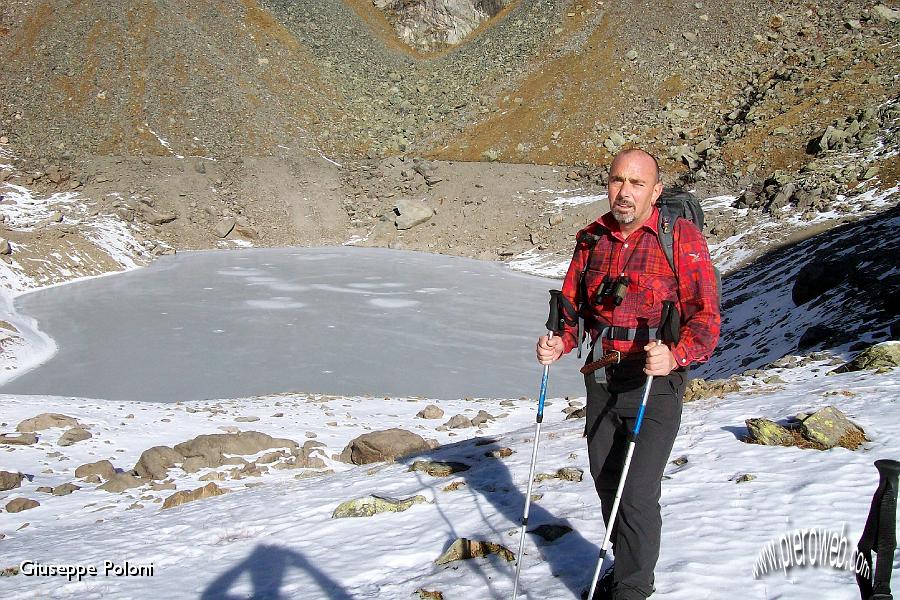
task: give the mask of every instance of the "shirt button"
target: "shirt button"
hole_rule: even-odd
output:
[[[628,248],[629,246],[626,242],[624,245],[624,248]]]

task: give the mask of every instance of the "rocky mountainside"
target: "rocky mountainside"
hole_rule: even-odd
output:
[[[47,214],[25,220],[39,229],[26,232],[9,220],[0,235],[16,250],[44,257],[58,238],[89,248],[83,225],[98,215],[109,215],[131,229],[144,251],[157,253],[248,243],[258,245],[364,243],[497,259],[530,252],[564,259],[573,233],[596,215],[599,205],[560,202],[556,196],[587,197],[602,194],[608,157],[625,145],[639,145],[659,154],[667,182],[691,185],[704,197],[728,194],[710,213],[710,241],[734,246],[746,260],[772,245],[896,204],[900,115],[896,74],[900,13],[895,2],[699,1],[583,0],[316,0],[193,0],[175,6],[162,0],[116,0],[106,3],[18,0],[0,5],[0,192],[10,196],[21,185],[46,201]],[[406,229],[396,223],[398,204],[422,203],[432,218]],[[85,208],[71,213],[67,194],[75,194]],[[69,272],[85,274],[83,265],[70,265]]]

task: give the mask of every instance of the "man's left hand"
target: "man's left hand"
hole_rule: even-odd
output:
[[[665,345],[652,342],[644,347],[646,353],[646,359],[644,371],[647,375],[658,376],[666,376],[678,366],[676,361],[670,349]]]

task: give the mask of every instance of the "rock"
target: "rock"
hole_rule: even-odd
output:
[[[543,524],[530,531],[529,529],[529,533],[533,533],[548,542],[552,542],[573,531],[571,527],[564,525]]]
[[[161,480],[166,478],[168,469],[183,460],[182,455],[173,449],[166,446],[155,446],[143,452],[133,470],[138,477],[154,480]]]
[[[630,61],[634,61],[638,58],[639,54],[636,50],[631,50],[626,53],[626,59]]]
[[[513,453],[513,449],[507,447],[491,450],[485,453],[485,456],[491,458],[505,458],[511,456]]]
[[[0,238],[0,255],[12,255],[12,248],[10,242],[4,238]]]
[[[568,413],[565,419],[567,420],[572,419],[580,419],[586,417],[586,408],[578,408]]]
[[[420,460],[415,462],[409,467],[408,471],[413,472],[417,471],[424,472],[434,477],[446,477],[456,473],[463,472],[469,469],[469,465],[463,463],[448,461],[432,461]]]
[[[452,429],[457,429],[473,427],[474,425],[472,421],[465,416],[461,414],[457,414],[449,419],[444,425],[446,427]]]
[[[13,445],[32,445],[37,443],[37,437],[34,433],[8,434],[0,434],[0,444]]]
[[[252,455],[263,451],[284,448],[294,449],[299,447],[298,443],[292,440],[280,438],[274,438],[266,434],[254,431],[245,432],[201,435],[191,440],[177,444],[173,449],[184,458],[195,456],[205,458],[211,467],[226,463],[223,455]]]
[[[438,565],[443,565],[455,561],[487,556],[493,553],[508,562],[513,561],[515,557],[512,551],[501,545],[491,542],[472,540],[465,538],[459,538],[434,562]]]
[[[25,475],[18,472],[0,471],[0,491],[6,491],[20,487],[22,481],[25,477]]]
[[[853,433],[860,434],[864,437],[864,431],[848,419],[840,410],[833,406],[829,406],[813,413],[801,422],[801,432],[804,438],[821,445],[827,449],[838,446],[845,435]]]
[[[83,441],[91,438],[92,434],[88,431],[80,427],[76,427],[68,430],[61,435],[58,441],[58,446],[70,446],[80,441]]]
[[[494,420],[494,417],[489,413],[483,410],[479,410],[477,414],[471,421],[472,426],[481,427],[485,423],[490,420]]]
[[[481,160],[489,162],[496,162],[499,158],[499,151],[492,148],[485,151],[481,153]]]
[[[112,493],[119,493],[132,488],[139,487],[147,481],[140,479],[129,473],[118,473],[110,477],[108,481],[97,488],[98,489]]]
[[[425,590],[424,588],[418,588],[415,592],[418,596],[420,600],[444,600],[442,592],[438,591]]]
[[[429,445],[421,436],[399,428],[392,429],[364,434],[351,441],[345,448],[340,456],[341,461],[358,465],[384,461],[391,461],[398,458],[430,450]]]
[[[16,513],[35,508],[41,505],[38,501],[26,498],[19,498],[12,500],[5,505],[5,508],[8,513]]]
[[[374,495],[364,497],[344,502],[337,507],[332,514],[332,518],[363,517],[368,517],[378,513],[387,512],[402,512],[414,505],[426,502],[426,497],[418,495],[403,499],[399,499]]]
[[[156,226],[172,222],[177,219],[177,214],[173,212],[158,212],[149,208],[144,208],[142,211],[142,215],[144,219],[148,224]]]
[[[872,346],[864,350],[858,354],[848,362],[831,372],[833,373],[840,373],[876,369],[884,367],[893,368],[900,366],[900,341],[887,341]]]
[[[395,215],[394,224],[398,230],[406,230],[428,221],[433,217],[435,213],[433,209],[421,201],[403,199],[397,201],[393,209]]]
[[[792,445],[795,441],[793,434],[786,428],[770,420],[763,418],[752,418],[745,421],[748,431],[748,441],[755,443],[766,445],[783,446]]]
[[[55,496],[63,496],[68,495],[82,488],[72,483],[66,483],[60,485],[53,488],[51,493]]]
[[[739,484],[740,483],[749,482],[757,478],[755,475],[747,473],[734,478],[732,480]]]
[[[21,432],[35,432],[47,429],[60,427],[80,427],[79,422],[75,418],[56,413],[43,413],[34,417],[24,420],[17,425],[16,431]]]
[[[260,417],[256,416],[239,416],[234,419],[235,422],[255,422],[260,420]]]
[[[106,480],[110,479],[116,472],[112,463],[108,460],[103,460],[92,463],[87,463],[80,466],[75,470],[75,478],[86,478],[92,475],[96,475]]]
[[[706,380],[699,378],[690,380],[687,386],[684,397],[684,401],[688,402],[711,397],[722,397],[729,393],[741,390],[740,384],[736,381],[731,379]]]
[[[228,217],[219,221],[213,228],[213,233],[220,238],[226,238],[233,230],[236,224],[235,219]]]
[[[872,8],[870,12],[875,20],[880,22],[893,23],[900,21],[900,10],[896,9],[892,9],[885,5],[879,4]]]
[[[434,405],[428,405],[416,415],[418,418],[431,419],[441,419],[444,415],[444,411],[440,408]]]
[[[175,507],[198,500],[224,495],[228,490],[220,488],[216,483],[211,482],[204,486],[190,491],[186,490],[177,492],[166,498],[162,506],[163,510]]]
[[[564,467],[557,470],[556,475],[559,479],[574,482],[580,482],[583,478],[583,470],[578,468],[570,467]]]

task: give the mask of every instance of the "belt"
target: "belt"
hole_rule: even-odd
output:
[[[630,361],[641,360],[646,356],[646,352],[624,353],[617,351],[612,351],[602,356],[599,360],[588,363],[579,370],[583,375],[588,375],[601,368],[620,363]]]

